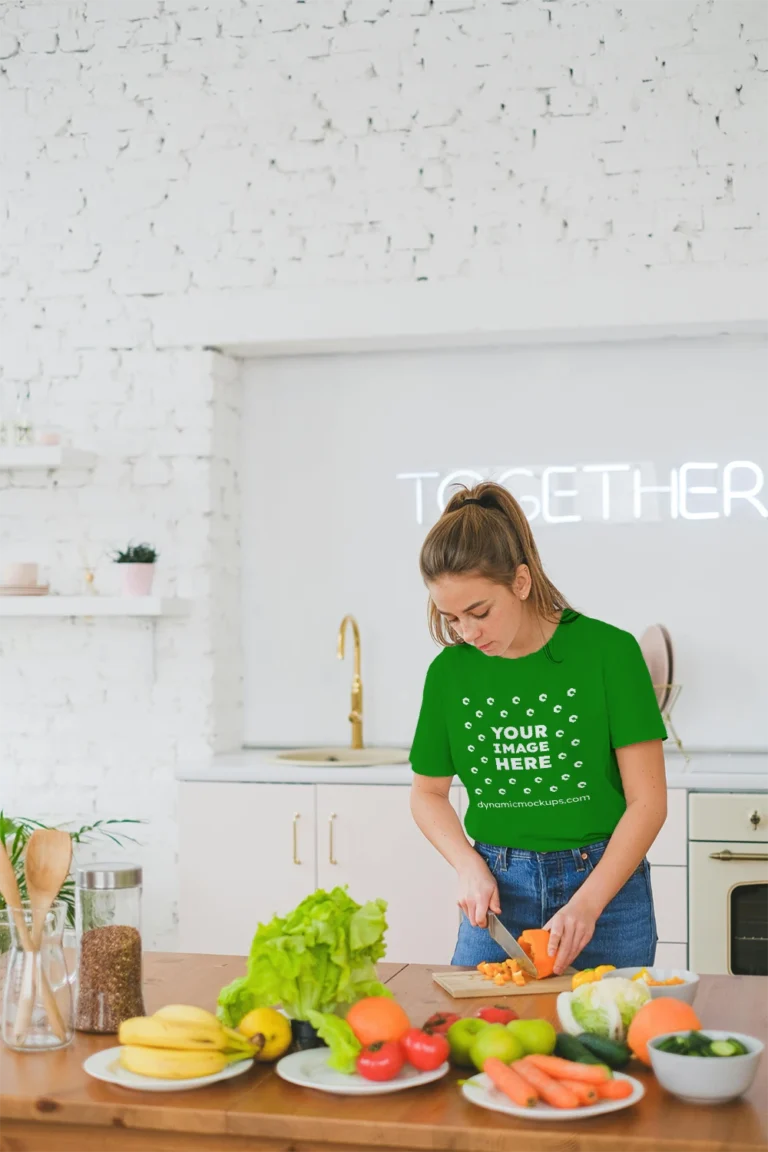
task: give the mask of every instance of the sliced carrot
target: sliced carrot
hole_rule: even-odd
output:
[[[617,1080],[615,1079],[596,1086],[599,1098],[613,1100],[624,1099],[632,1094],[632,1084],[626,1080]]]
[[[561,1081],[560,1083],[565,1087],[576,1097],[580,1104],[596,1104],[598,1101],[598,1085],[594,1084],[586,1084],[582,1081]],[[609,1084],[618,1083],[618,1081],[608,1081]]]
[[[612,1074],[606,1066],[581,1064],[555,1056],[539,1055],[534,1054],[525,1058],[538,1069],[559,1080],[573,1080],[595,1084],[601,1084],[611,1079]]]
[[[528,1056],[516,1062],[515,1070],[519,1075],[536,1089],[542,1099],[548,1104],[554,1107],[564,1109],[574,1109],[580,1107],[580,1102],[577,1096],[560,1081],[549,1076],[529,1061]]]
[[[496,1058],[488,1058],[483,1065],[483,1070],[497,1089],[505,1094],[512,1102],[521,1107],[533,1107],[539,1098],[537,1091],[511,1067]]]

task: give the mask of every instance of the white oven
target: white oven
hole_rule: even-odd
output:
[[[689,968],[700,973],[750,975],[768,975],[768,793],[690,793],[689,801]]]

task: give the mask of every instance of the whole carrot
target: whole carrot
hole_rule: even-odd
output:
[[[578,1099],[580,1104],[587,1105],[596,1103],[598,1099],[598,1086],[589,1084],[579,1081],[569,1081],[564,1080],[560,1081],[563,1086],[568,1088]],[[610,1084],[616,1083],[613,1081],[606,1082]]]
[[[625,1098],[631,1095],[633,1090],[631,1083],[626,1080],[619,1080],[613,1079],[602,1084],[596,1085],[597,1091],[599,1098],[604,1099],[616,1100]]]
[[[496,1058],[488,1058],[483,1065],[483,1070],[497,1089],[503,1093],[515,1104],[521,1107],[533,1107],[539,1098],[537,1091],[512,1068],[506,1065],[500,1060]]]
[[[562,1109],[575,1109],[579,1107],[580,1102],[577,1096],[559,1080],[554,1079],[530,1062],[530,1057],[525,1057],[516,1062],[515,1069],[518,1074],[536,1089],[542,1099],[551,1106]]]
[[[602,1084],[613,1076],[607,1066],[581,1064],[558,1057],[533,1054],[525,1058],[541,1071],[558,1080],[576,1080],[587,1083]]]

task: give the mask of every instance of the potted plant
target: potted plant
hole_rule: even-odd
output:
[[[158,554],[154,548],[147,544],[129,545],[126,549],[116,551],[113,556],[115,563],[122,565],[123,593],[128,596],[147,596],[151,594],[155,569],[155,564]]]
[[[51,827],[33,819],[8,816],[0,809],[0,841],[4,846],[12,865],[21,898],[26,900],[27,894],[24,866],[24,854],[28,840],[35,829]],[[119,846],[127,842],[138,843],[133,837],[124,832],[115,832],[115,826],[135,825],[143,822],[130,818],[101,820],[69,832],[74,845],[90,843],[100,838],[104,838]],[[71,929],[75,927],[75,887],[74,880],[70,875],[57,896],[67,905],[67,922]],[[10,946],[10,933],[8,927],[5,900],[0,895],[0,959]],[[0,986],[3,979],[0,973]]]

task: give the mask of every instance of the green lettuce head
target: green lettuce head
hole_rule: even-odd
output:
[[[558,999],[558,1013],[564,1030],[572,1034],[585,1032],[617,1041],[624,1041],[630,1024],[640,1007],[650,999],[650,993],[644,982],[615,977],[580,986],[573,993],[563,993]]]
[[[386,904],[383,900],[373,900],[361,905],[351,898],[345,888],[338,887],[330,891],[316,890],[286,916],[276,916],[267,924],[259,924],[251,946],[246,974],[222,989],[218,999],[218,1017],[230,1027],[236,1027],[245,1014],[256,1007],[281,1005],[291,1019],[308,1020],[310,1012],[329,1014],[364,997],[391,995],[377,979],[376,964],[385,954]]]

